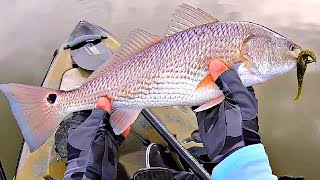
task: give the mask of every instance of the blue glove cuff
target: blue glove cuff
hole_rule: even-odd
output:
[[[256,179],[277,179],[277,176],[272,175],[272,171],[263,144],[256,144],[248,146],[242,148],[233,153],[218,164],[213,170],[212,175],[212,179],[219,180],[235,179],[239,180]]]

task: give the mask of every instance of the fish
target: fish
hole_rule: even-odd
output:
[[[221,59],[230,69],[236,71],[241,81],[246,87],[265,82],[270,79],[288,72],[297,67],[297,57],[303,51],[301,47],[289,39],[268,28],[253,22],[237,21],[220,21],[201,9],[190,6],[185,3],[176,8],[165,34],[161,36],[151,34],[141,29],[133,30],[113,58],[97,68],[79,88],[67,91],[11,83],[5,84],[0,84],[0,89],[8,99],[12,112],[21,130],[23,136],[31,152],[39,148],[49,137],[66,116],[74,112],[94,108],[96,100],[103,95],[113,100],[113,109],[111,113],[110,123],[115,134],[120,134],[136,120],[142,109],[152,107],[177,106],[200,106],[194,111],[202,111],[218,104],[224,100],[224,96],[209,74],[208,67],[210,61],[217,58]]]

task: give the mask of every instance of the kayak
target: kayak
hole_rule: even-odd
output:
[[[160,144],[168,148],[176,159],[177,163],[181,165],[180,169],[185,170],[187,166],[200,176],[209,176],[202,167],[186,149],[197,147],[202,147],[202,143],[196,141],[194,135],[197,131],[198,127],[195,115],[189,107],[164,107],[144,110],[139,117],[131,127],[131,132],[119,149],[119,158],[118,175],[117,179],[124,179],[131,178],[138,169],[146,168],[145,159],[145,154],[147,147],[151,142]],[[44,87],[65,90],[69,90],[79,87],[92,72],[104,62],[112,59],[113,55],[121,45],[112,34],[99,26],[90,23],[85,21],[80,21],[76,26],[66,41],[54,54],[51,64],[43,81],[42,86]],[[30,154],[27,144],[23,143],[17,167],[16,175],[16,179],[62,179],[66,168],[66,143],[68,124],[68,116],[60,125],[52,136],[39,149]]]

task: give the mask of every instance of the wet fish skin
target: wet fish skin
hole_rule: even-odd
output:
[[[31,152],[41,146],[63,119],[67,115],[73,112],[93,108],[96,101],[100,96],[106,96],[114,100],[113,106],[115,110],[111,115],[111,122],[116,133],[120,134],[124,127],[131,125],[143,108],[148,107],[177,106],[177,105],[190,106],[201,105],[222,96],[222,92],[218,88],[213,81],[202,84],[201,83],[208,75],[208,63],[215,58],[221,58],[227,66],[237,71],[244,85],[249,86],[263,82],[273,77],[287,72],[296,67],[296,58],[301,50],[299,46],[286,38],[260,25],[248,22],[237,22],[227,21],[206,24],[191,28],[164,38],[162,40],[138,52],[114,66],[104,73],[81,86],[80,88],[68,92],[16,84],[1,84],[0,88],[8,98],[15,117],[30,148]],[[295,49],[288,49],[294,44]]]
[[[141,108],[150,107],[180,105],[200,105],[222,94],[219,90],[213,87],[205,88],[200,91],[194,91],[202,79],[208,75],[208,64],[211,58],[220,58],[230,67],[242,61],[240,52],[246,38],[255,34],[262,34],[271,38],[277,45],[274,49],[287,48],[290,41],[281,36],[277,37],[273,37],[273,32],[264,29],[255,24],[246,22],[219,22],[190,29],[167,38],[155,45],[142,51],[128,60],[120,64],[106,74],[93,80],[79,89],[65,94],[62,101],[65,102],[64,106],[68,106],[70,100],[74,100],[74,104],[84,106],[84,102],[92,102],[86,104],[88,108],[92,108],[96,99],[101,96],[106,96],[114,99],[114,107],[137,107]],[[272,55],[269,59],[274,59],[272,62],[263,63],[265,59],[259,60],[255,57],[252,59],[248,58],[248,64],[262,76],[262,80],[266,80],[271,77],[288,71],[296,66],[296,60],[290,56],[284,60],[277,57],[286,56],[285,51],[276,51],[280,54],[272,54],[273,49],[270,49],[266,52]],[[257,47],[255,51],[259,51],[258,48],[267,49],[267,47]],[[269,66],[281,66],[281,68],[271,67]],[[249,54],[258,54],[255,52],[249,52]],[[77,94],[77,98],[72,94]],[[78,107],[73,110],[79,110]]]

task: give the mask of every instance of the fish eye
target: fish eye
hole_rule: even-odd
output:
[[[294,44],[290,44],[289,46],[289,50],[292,51],[294,51],[296,47],[296,45]]]

